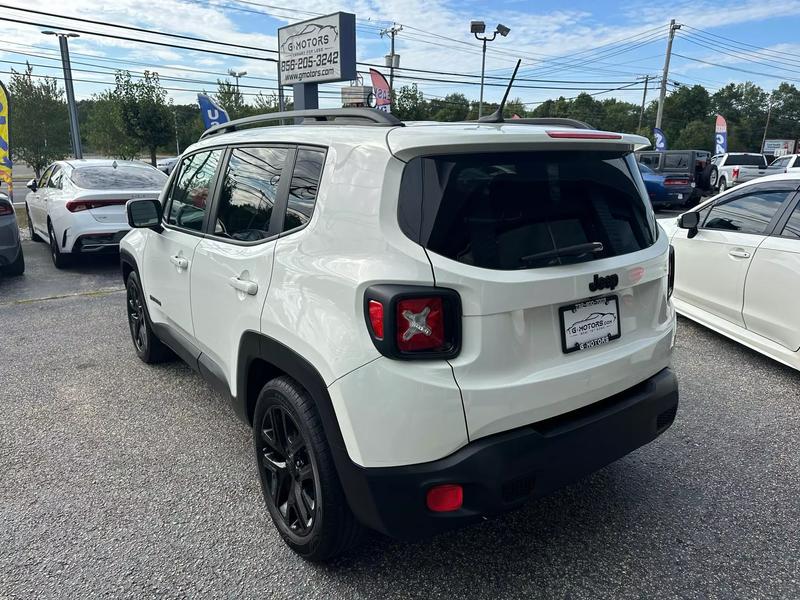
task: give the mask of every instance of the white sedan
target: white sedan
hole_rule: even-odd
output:
[[[670,236],[675,254],[675,281],[673,299],[677,312],[776,360],[800,370],[800,314],[797,309],[800,288],[800,173],[789,173],[760,178],[740,185],[707,201],[673,222],[661,221]]]
[[[49,240],[52,259],[57,268],[66,267],[73,253],[117,252],[121,238],[129,231],[125,206],[127,201],[134,198],[157,198],[168,177],[156,168],[140,162],[108,160],[70,160],[56,162],[49,166],[38,180],[32,179],[26,184],[30,190],[26,197],[26,207],[32,240]]]

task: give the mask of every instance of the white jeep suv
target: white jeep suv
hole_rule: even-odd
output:
[[[434,533],[511,509],[602,467],[656,438],[674,422],[678,401],[677,381],[669,368],[675,328],[669,241],[654,219],[633,152],[647,143],[642,137],[589,130],[581,124],[547,119],[542,123],[402,123],[389,114],[367,109],[336,109],[249,117],[210,129],[181,158],[159,200],[131,200],[127,206],[131,231],[120,243],[131,334],[138,356],[151,363],[175,353],[197,370],[230,401],[240,417],[253,426],[256,457],[267,509],[288,546],[310,560],[325,560],[352,546],[364,526],[405,540]],[[295,126],[257,126],[282,117],[295,120]]]

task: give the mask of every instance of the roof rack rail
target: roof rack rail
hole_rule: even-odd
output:
[[[567,127],[581,129],[596,129],[592,126],[582,121],[569,118],[543,117],[538,118],[528,118],[508,119],[503,123],[510,124],[516,123],[521,124],[527,124],[547,126],[554,126]]]
[[[294,120],[302,119],[301,125],[307,122],[318,124],[333,123],[355,125],[373,125],[389,127],[404,125],[398,118],[386,112],[370,108],[340,108],[338,109],[318,109],[276,112],[246,117],[217,125],[208,129],[200,135],[201,140],[213,135],[235,131],[247,126],[285,119]]]

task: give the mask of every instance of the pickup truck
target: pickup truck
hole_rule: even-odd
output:
[[[768,174],[766,158],[763,154],[751,153],[726,153],[713,156],[711,160],[712,166],[709,178],[711,187],[721,192],[735,185],[764,176]]]

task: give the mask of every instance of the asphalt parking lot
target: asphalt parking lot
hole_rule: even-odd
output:
[[[681,318],[674,364],[681,386],[681,405],[675,425],[659,439],[587,479],[509,515],[419,544],[405,544],[373,536],[357,551],[328,566],[308,565],[285,548],[263,509],[248,429],[201,379],[180,362],[151,368],[139,362],[131,348],[124,312],[124,297],[115,259],[81,261],[72,271],[55,272],[45,245],[24,242],[28,271],[23,278],[0,280],[0,598],[169,597],[334,598],[800,598],[800,375]]]

